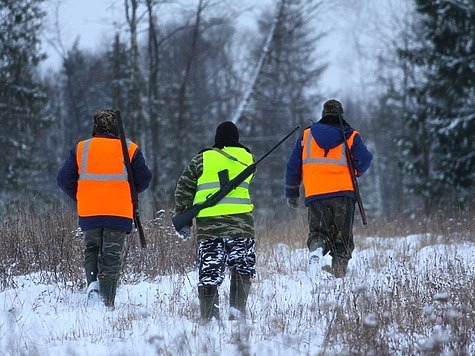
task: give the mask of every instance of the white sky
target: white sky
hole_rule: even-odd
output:
[[[46,2],[45,9],[48,14],[48,19],[46,39],[43,46],[49,57],[46,61],[45,66],[55,66],[60,63],[61,53],[70,48],[73,44],[75,40],[79,39],[79,47],[83,49],[92,50],[102,47],[100,42],[110,40],[117,29],[123,28],[125,20],[124,0],[51,0]],[[249,4],[252,9],[246,12],[241,16],[242,22],[251,20],[244,18],[246,15],[258,14],[258,10],[272,0],[240,0],[240,6],[245,6]],[[193,10],[193,4],[198,0],[177,0],[175,6],[178,7],[182,6]],[[174,10],[169,9],[166,13],[161,13],[160,16],[166,16],[170,18],[174,15]],[[62,46],[57,45],[59,39],[61,40]],[[57,43],[51,46],[51,42]],[[170,9],[173,5],[168,5]],[[161,5],[163,9],[165,5]]]
[[[347,91],[359,93],[365,84],[368,59],[360,57],[362,48],[354,49],[357,42],[359,46],[369,40],[367,36],[377,36],[369,33],[372,27],[368,25],[368,16],[379,21],[384,20],[373,13],[375,8],[371,5],[375,3],[387,5],[396,1],[394,0],[366,0],[325,0],[318,25],[320,30],[328,31],[328,36],[322,43],[325,59],[330,64],[322,80],[322,89],[327,90],[329,95],[343,88]],[[76,39],[79,39],[79,48],[93,51],[97,48],[103,48],[102,41],[110,42],[112,36],[124,21],[123,0],[50,0],[45,3],[45,8],[48,14],[47,34],[43,46],[49,57],[43,64],[43,68],[57,68],[60,63],[61,54],[71,47]],[[259,8],[274,0],[239,0],[239,6],[245,6],[248,10],[242,17],[242,22],[252,21],[251,16],[259,14]],[[176,3],[185,4],[196,3],[198,0],[177,0]],[[367,9],[371,10],[373,14],[369,16]],[[174,11],[169,11],[170,16]]]
[[[102,39],[113,35],[114,31],[114,26],[113,19],[119,19],[123,18],[122,7],[122,1],[100,0],[51,0],[46,2],[45,9],[48,14],[48,19],[46,37],[43,46],[48,55],[48,59],[43,63],[47,67],[55,67],[60,64],[60,60],[65,51],[71,47],[77,38],[79,41],[79,47],[88,50],[93,50],[99,47]],[[53,41],[55,45],[51,45]]]

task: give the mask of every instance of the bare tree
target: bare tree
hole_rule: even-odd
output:
[[[142,99],[143,95],[143,77],[140,68],[140,58],[138,40],[138,27],[140,19],[138,11],[140,0],[124,0],[125,10],[125,15],[129,33],[129,58],[128,72],[129,76],[128,85],[128,92],[127,97],[128,99],[126,111],[128,120],[124,124],[129,126],[130,130],[130,136],[140,140],[141,142],[145,142],[145,128],[147,128],[143,111]]]
[[[263,46],[262,51],[256,64],[250,80],[248,84],[245,89],[243,97],[234,113],[231,122],[237,123],[242,116],[245,109],[252,95],[254,89],[259,78],[264,62],[267,57],[269,52],[269,48],[274,37],[275,30],[279,19],[280,12],[278,12],[274,18],[266,39]]]
[[[160,104],[158,87],[159,69],[159,53],[158,30],[156,20],[154,13],[154,0],[145,0],[147,10],[148,26],[148,39],[147,46],[148,54],[147,58],[148,62],[148,91],[147,95],[148,103],[148,111],[150,126],[150,132],[151,152],[154,152],[150,156],[150,164],[152,172],[152,183],[151,181],[152,192],[156,201],[154,187],[158,187],[159,179],[160,155],[161,151],[159,135],[160,131],[160,110],[159,108]]]
[[[316,55],[316,50],[324,33],[321,29],[315,28],[313,20],[322,3],[313,1],[294,1],[282,0],[277,2],[273,14],[265,13],[260,22],[263,38],[262,44],[256,48],[257,74],[247,89],[250,99],[239,117],[240,122],[246,129],[248,142],[256,155],[262,154],[275,142],[298,124],[308,125],[312,118],[319,78],[326,67]],[[260,211],[264,211],[266,207],[279,205],[284,198],[282,185],[286,161],[294,143],[291,139],[273,154],[273,158],[260,168],[255,180],[255,189],[256,205]],[[274,213],[279,213],[274,209],[268,209]]]

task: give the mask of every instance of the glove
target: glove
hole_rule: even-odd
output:
[[[299,204],[299,198],[295,197],[288,197],[287,199],[287,203],[288,207],[293,208],[298,208]]]
[[[185,241],[191,238],[191,227],[189,226],[185,226],[178,232],[177,233],[177,234],[181,239]]]

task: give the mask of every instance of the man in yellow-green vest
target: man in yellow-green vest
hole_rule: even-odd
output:
[[[213,318],[220,319],[218,288],[224,280],[227,266],[231,273],[229,303],[229,320],[245,318],[247,301],[251,284],[251,279],[255,277],[255,252],[253,208],[249,191],[249,184],[253,177],[251,176],[214,206],[201,210],[196,218],[196,238],[198,246],[199,277],[198,286],[201,320],[207,322]],[[175,213],[178,214],[189,208],[194,204],[201,203],[219,189],[221,185],[237,176],[240,172],[253,163],[255,159],[248,148],[239,143],[239,131],[233,122],[227,121],[217,126],[213,148],[206,148],[193,157],[178,180],[175,192]],[[180,237],[187,241],[191,236],[191,227],[186,227],[179,232]]]

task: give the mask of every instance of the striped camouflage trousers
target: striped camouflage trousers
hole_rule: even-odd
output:
[[[100,280],[104,279],[116,281],[118,280],[121,268],[121,260],[125,237],[125,232],[123,231],[107,228],[99,228],[86,231],[84,239],[85,248],[84,249],[84,266],[97,266],[97,276]]]
[[[225,276],[226,266],[231,270],[254,279],[256,273],[255,266],[256,261],[255,252],[255,240],[252,238],[209,238],[198,241],[199,286],[212,285],[220,286],[224,280]]]

